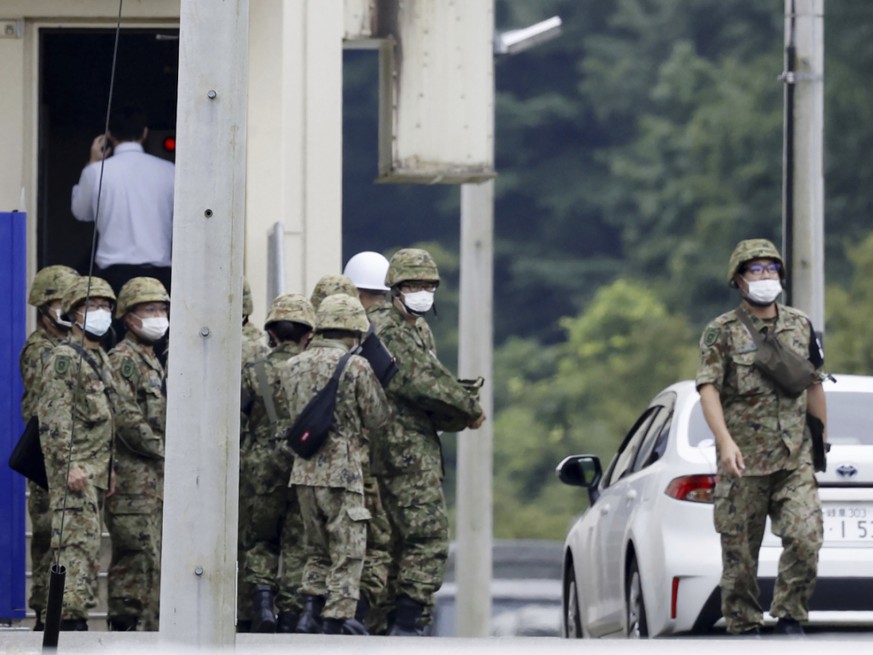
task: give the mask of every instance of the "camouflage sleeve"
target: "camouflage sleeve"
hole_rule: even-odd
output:
[[[122,441],[132,452],[145,457],[156,459],[164,459],[164,447],[162,439],[154,433],[136,400],[135,378],[125,378],[118,372],[125,356],[117,356],[113,354],[110,358],[111,367],[108,372],[112,379],[109,389],[109,396],[112,404],[113,418],[116,438]]]
[[[41,351],[31,343],[27,343],[21,351],[19,363],[23,389],[23,394],[21,402],[21,412],[23,420],[27,422],[32,416],[36,415],[41,386],[44,360]]]
[[[391,420],[391,411],[384,390],[369,365],[356,366],[356,385],[355,390],[356,402],[360,411],[364,428],[369,431],[375,431],[381,428]]]
[[[388,385],[389,392],[426,411],[439,414],[461,414],[469,421],[478,418],[483,412],[478,402],[438,359],[432,352],[424,355],[415,343],[403,335],[402,331],[385,330],[380,336],[388,349],[395,356],[399,370]]]
[[[54,353],[48,358],[43,374],[42,390],[37,403],[37,413],[40,425],[40,441],[44,456],[49,477],[65,469],[72,429],[73,393],[76,378],[73,359],[67,355]]]
[[[725,364],[727,352],[726,331],[725,327],[711,322],[704,330],[699,343],[700,350],[698,367],[695,380],[697,389],[706,384],[712,384],[721,392],[725,374]]]

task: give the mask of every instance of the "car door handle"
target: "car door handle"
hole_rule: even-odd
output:
[[[602,504],[600,508],[600,516],[604,516],[608,514],[610,510],[610,508],[608,504]]]
[[[627,502],[634,501],[637,497],[637,491],[634,489],[632,489],[627,492],[626,497],[625,497]]]

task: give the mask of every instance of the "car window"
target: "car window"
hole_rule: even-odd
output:
[[[636,472],[650,465],[659,459],[664,454],[672,420],[672,411],[665,406],[655,416],[649,427],[647,434],[635,457],[632,471]]]
[[[646,435],[651,424],[657,413],[659,407],[650,407],[641,416],[625,437],[612,463],[605,479],[604,487],[610,486],[620,479],[631,470],[631,466],[641,443]]]
[[[872,412],[873,394],[862,392],[833,392],[826,395],[827,403],[827,426],[828,440],[834,445],[873,445],[873,430],[870,429]]]

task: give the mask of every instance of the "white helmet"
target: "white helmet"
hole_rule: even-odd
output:
[[[388,291],[385,280],[389,265],[389,260],[379,253],[371,251],[365,251],[356,254],[349,260],[343,271],[343,275],[351,279],[358,289],[378,291]]]

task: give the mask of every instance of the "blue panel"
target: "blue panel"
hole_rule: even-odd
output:
[[[9,315],[0,320],[0,618],[19,619],[25,616],[25,482],[23,477],[8,468],[8,458],[23,429],[20,408],[22,389],[18,363],[20,351],[26,338],[26,214],[18,212],[0,214],[0,305],[8,311]]]

